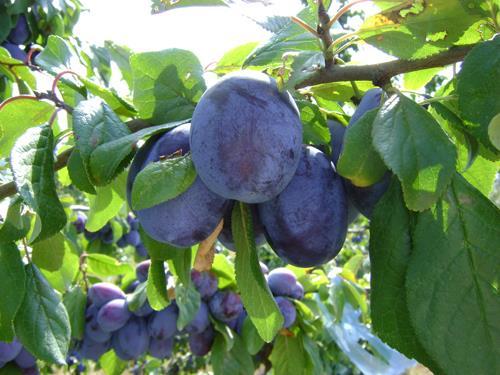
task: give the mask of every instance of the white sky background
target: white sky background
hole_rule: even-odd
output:
[[[182,8],[155,15],[150,15],[150,0],[82,0],[83,4],[89,11],[83,13],[75,28],[75,35],[87,42],[100,45],[106,40],[111,40],[119,44],[128,46],[135,52],[153,51],[176,47],[190,50],[196,54],[204,66],[216,61],[228,50],[241,44],[254,41],[263,41],[269,37],[269,33],[236,9],[221,7],[200,7]],[[275,7],[265,7],[259,4],[252,4],[244,10],[258,16],[264,14],[294,15],[303,8],[299,0],[274,0]],[[387,56],[366,45],[360,53],[366,61],[367,56],[371,63],[387,60]],[[373,13],[374,8],[360,5],[358,9],[362,7],[369,13]]]

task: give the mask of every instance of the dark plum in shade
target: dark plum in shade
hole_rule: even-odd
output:
[[[15,359],[15,362],[20,368],[25,369],[30,368],[36,365],[36,358],[28,351],[24,348],[20,352]]]
[[[238,316],[243,310],[243,305],[240,297],[237,293],[230,291],[219,291],[209,300],[209,308],[212,315],[218,320],[227,323],[238,317]]]
[[[0,341],[0,362],[4,362],[5,363],[15,359],[22,349],[22,345],[16,340],[13,340],[13,341],[9,343]]]
[[[136,277],[139,282],[144,282],[147,280],[150,266],[151,266],[151,260],[146,260],[138,263],[135,270],[136,274]]]
[[[198,176],[191,186],[185,191],[176,197],[170,200],[146,209],[136,211],[136,215],[143,229],[153,238],[158,241],[170,244],[177,247],[189,247],[205,239],[213,232],[217,225],[221,221],[228,206],[229,201],[215,194],[206,187]],[[189,151],[189,134],[190,124],[184,124],[162,135],[153,145],[139,170],[151,163],[178,152],[184,154]],[[129,173],[137,173],[134,166]],[[142,159],[143,155],[138,153],[138,158]],[[129,191],[129,203],[131,190],[130,186]]]
[[[97,361],[105,353],[110,349],[110,345],[109,341],[102,343],[96,342],[86,337],[82,342],[79,352],[82,357],[90,360]]]
[[[382,100],[383,90],[379,88],[374,88],[367,91],[363,96],[358,106],[352,116],[349,122],[349,125],[353,124],[357,121],[367,112],[380,106]]]
[[[344,185],[349,199],[358,210],[362,214],[367,218],[370,219],[375,206],[387,190],[390,184],[392,173],[387,171],[380,181],[368,187],[358,187],[354,185],[348,180],[344,180]]]
[[[172,303],[164,309],[151,315],[148,322],[148,332],[150,336],[156,339],[161,340],[166,338],[171,337],[177,332],[177,320],[179,312],[177,305]]]
[[[223,227],[217,239],[228,249],[234,251],[236,250],[232,233],[232,223],[231,219],[234,202],[231,202],[230,206],[226,212],[224,216],[224,220]],[[249,205],[252,216],[253,227],[254,235],[256,246],[260,246],[266,242],[264,231],[263,227],[258,217],[258,211],[256,205]]]
[[[170,337],[162,340],[160,340],[153,338],[150,339],[149,348],[149,354],[154,357],[158,359],[164,359],[170,357],[172,353],[174,342],[174,337]]]
[[[290,94],[279,90],[275,80],[260,72],[241,71],[227,75],[204,93],[193,113],[190,141],[193,161],[199,176],[209,189],[223,197],[249,203],[259,203],[273,198],[283,190],[292,178],[299,162],[302,139],[302,126],[297,108]]]
[[[188,333],[197,334],[202,332],[206,330],[210,323],[208,306],[205,302],[201,302],[198,311],[191,322],[187,325],[186,330]]]
[[[296,318],[296,311],[295,307],[292,302],[291,302],[287,299],[283,297],[276,297],[275,299],[280,311],[284,318],[283,328],[289,328],[295,322]]]
[[[191,272],[191,279],[193,282],[195,287],[200,294],[202,299],[206,300],[213,296],[217,292],[218,286],[218,280],[215,274],[209,271],[198,271],[193,269]]]
[[[207,354],[210,350],[213,344],[215,337],[215,332],[211,324],[205,331],[199,334],[190,334],[188,339],[188,343],[191,351],[193,355],[199,356],[203,356]]]
[[[14,44],[24,44],[30,36],[30,32],[27,20],[24,14],[20,15],[14,28],[10,32],[7,39]]]
[[[270,245],[280,258],[296,266],[303,267],[317,266],[326,263],[339,253],[345,240],[347,229],[347,201],[341,178],[335,172],[331,162],[324,153],[310,146],[303,146],[301,160],[295,176],[285,190],[274,199],[258,205],[259,215],[266,231],[266,236]]]

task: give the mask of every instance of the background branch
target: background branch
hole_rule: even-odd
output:
[[[440,53],[423,59],[413,60],[397,60],[378,64],[362,65],[333,65],[319,70],[310,77],[297,85],[295,89],[326,83],[345,81],[371,81],[378,86],[384,86],[393,77],[403,73],[444,66],[458,62],[463,60],[467,54],[476,44],[471,45],[457,46]]]

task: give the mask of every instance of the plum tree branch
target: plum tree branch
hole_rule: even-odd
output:
[[[54,163],[54,170],[57,171],[66,167],[67,163],[72,152],[74,148],[73,147],[64,151],[58,155]],[[15,183],[11,180],[10,182],[0,185],[0,200],[13,195],[17,193],[17,189]],[[134,119],[127,122],[126,123],[131,132],[136,132],[146,127],[150,126],[150,124],[140,119]]]
[[[400,74],[415,71],[431,68],[444,66],[462,61],[475,44],[470,45],[456,46],[440,53],[426,58],[414,60],[396,60],[378,64],[360,65],[339,65],[337,64],[317,70],[313,75],[296,85],[296,89],[320,84],[344,81],[371,81],[378,86],[384,86],[393,77]]]

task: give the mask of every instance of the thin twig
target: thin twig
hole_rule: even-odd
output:
[[[299,18],[294,16],[292,16],[290,20],[304,29],[309,32],[313,35],[318,38],[320,38],[320,36],[317,32],[316,30],[315,30],[305,22]]]

